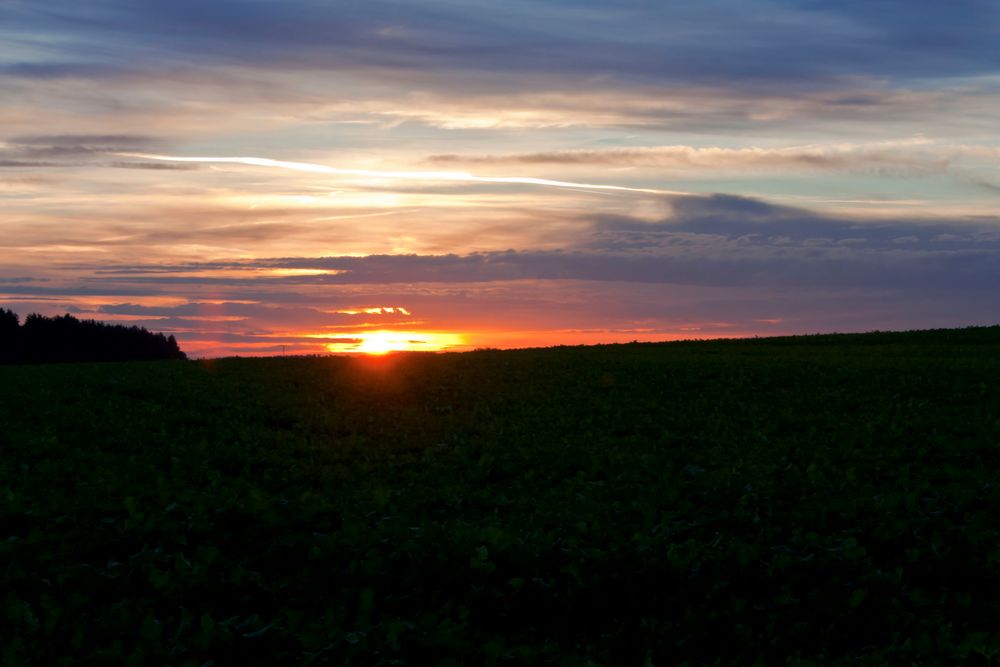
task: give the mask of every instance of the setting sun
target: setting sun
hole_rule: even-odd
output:
[[[357,347],[358,351],[368,354],[378,355],[401,349],[401,345],[405,345],[407,342],[397,335],[387,332],[375,332],[363,340],[363,342]]]
[[[465,345],[464,337],[460,334],[433,332],[419,332],[379,330],[380,331],[360,332],[355,335],[357,340],[327,344],[327,350],[336,353],[362,353],[372,355],[380,355],[398,351],[441,351]]]

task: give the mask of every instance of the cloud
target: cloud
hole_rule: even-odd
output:
[[[235,302],[169,305],[135,309],[114,294],[129,283],[105,284],[85,296],[75,295],[73,286],[41,302],[35,295],[13,300],[0,289],[0,300],[22,314],[35,311],[58,315],[79,302],[79,316],[108,320],[119,317],[154,330],[174,333],[189,353],[205,355],[282,353],[278,346],[286,344],[288,353],[324,353],[329,338],[354,338],[359,331],[386,329],[457,332],[466,334],[470,346],[500,346],[688,338],[695,336],[913,328],[995,323],[998,301],[995,290],[968,291],[958,300],[948,287],[863,287],[844,284],[834,289],[794,282],[782,286],[736,285],[696,285],[586,280],[516,280],[484,283],[348,285],[317,285],[305,291],[294,288],[205,284],[205,292],[244,301],[258,299],[257,307],[237,311]],[[392,303],[405,303],[419,318],[419,326],[370,318],[327,328],[319,313],[333,304],[377,303],[384,299]],[[195,289],[166,284],[131,285],[140,292],[172,298]],[[132,297],[144,303],[158,297]],[[307,337],[322,334],[325,340]]]
[[[356,176],[394,180],[412,181],[526,185],[548,187],[656,194],[678,194],[665,190],[645,188],[636,188],[616,185],[573,182],[522,176],[495,176],[485,177],[465,172],[397,171],[335,167],[322,164],[284,161],[258,157],[192,157],[134,153],[120,153],[122,156],[186,164],[199,163],[241,164],[252,166],[344,176]]]
[[[1000,11],[988,0],[970,1],[945,9],[931,1],[877,3],[795,1],[746,3],[729,0],[661,4],[594,2],[583,8],[569,0],[496,7],[484,2],[452,3],[437,1],[405,5],[379,0],[334,8],[308,0],[273,3],[219,0],[208,7],[192,0],[152,0],[138,4],[117,0],[89,3],[85,9],[67,0],[54,0],[40,10],[25,2],[6,3],[0,11],[0,22],[27,35],[44,27],[46,35],[69,35],[103,44],[105,49],[92,51],[91,66],[145,59],[172,65],[195,63],[307,68],[329,71],[363,67],[373,74],[438,71],[502,74],[553,73],[582,79],[604,74],[639,81],[744,81],[748,84],[779,80],[818,85],[849,75],[919,80],[949,76],[967,77],[994,71],[1000,62],[994,39]],[[17,67],[42,73],[46,64],[25,59]]]
[[[336,310],[285,304],[271,304],[221,301],[217,302],[190,301],[179,305],[160,305],[152,306],[129,303],[113,303],[99,306],[95,311],[105,316],[146,317],[149,321],[160,320],[159,326],[198,328],[245,327],[249,323],[255,328],[273,331],[316,332],[375,324],[383,326],[407,323],[413,320],[412,314],[405,309],[400,310],[395,307],[374,307],[369,304]]]
[[[583,8],[567,1],[517,4],[500,9],[484,2],[452,3],[443,0],[402,5],[384,0],[334,7],[306,0],[277,3],[219,0],[209,9],[194,0],[99,1],[83,7],[68,0],[54,0],[41,9],[26,2],[8,2],[0,10],[0,33],[16,37],[22,48],[12,50],[0,71],[55,95],[52,78],[101,83],[110,110],[122,116],[148,104],[184,114],[189,103],[204,116],[205,100],[222,109],[226,97],[301,118],[366,114],[362,120],[414,121],[445,128],[485,128],[637,125],[683,129],[778,125],[791,119],[883,121],[890,112],[898,124],[910,117],[955,116],[963,99],[973,106],[983,94],[998,92],[988,79],[1000,65],[995,39],[1000,13],[990,2],[965,2],[944,12],[923,0],[912,4],[878,3],[875,10],[860,3],[692,1],[665,4],[594,2]]]
[[[436,255],[408,254],[275,259],[171,265],[124,265],[95,271],[93,281],[127,280],[131,283],[249,285],[254,283],[335,285],[413,283],[475,283],[529,280],[584,280],[699,285],[808,285],[833,289],[850,287],[981,290],[1000,283],[1000,219],[936,220],[900,220],[841,218],[743,197],[716,195],[670,197],[670,215],[654,222],[625,216],[595,216],[576,245],[556,250],[515,250]],[[328,274],[264,278],[226,276],[227,271],[252,269],[324,269]],[[184,275],[196,270],[204,273],[199,276]]]
[[[119,75],[126,70],[120,67],[98,65],[87,63],[61,62],[14,62],[12,63],[0,63],[0,77],[11,79],[22,79],[48,81],[54,80],[67,79],[102,80]]]
[[[41,161],[18,160],[4,159],[0,159],[0,167],[11,168],[37,168],[62,166],[62,163]]]
[[[790,206],[777,205],[753,198],[729,195],[711,195],[671,198],[671,214],[664,219],[652,222],[621,216],[601,216],[596,219],[598,234],[593,243],[600,247],[648,247],[677,244],[685,247],[707,243],[715,247],[731,247],[737,252],[762,247],[774,248],[784,254],[807,245],[814,246],[821,240],[826,245],[864,246],[853,252],[871,254],[891,250],[895,239],[904,236],[918,238],[918,250],[932,254],[960,252],[1000,251],[1000,217],[941,218],[929,217],[901,218],[841,216]]]
[[[532,84],[530,78],[497,91],[474,80],[458,90],[449,85],[432,85],[414,90],[404,82],[387,97],[370,90],[347,101],[310,101],[296,116],[304,121],[323,122],[361,114],[384,124],[415,123],[446,130],[499,131],[523,129],[620,128],[737,134],[749,132],[758,137],[762,131],[783,135],[805,123],[815,132],[817,125],[837,125],[840,133],[844,124],[880,124],[890,115],[897,130],[925,131],[930,117],[938,124],[976,115],[981,104],[997,99],[999,93],[985,84],[977,88],[967,84],[963,90],[919,89],[900,87],[869,79],[838,79],[816,89],[775,85],[744,87],[742,81],[700,81],[645,84],[622,81],[612,76],[570,86],[565,79],[555,78]]]
[[[927,149],[928,140],[918,139],[876,143],[872,145],[848,144],[794,146],[777,148],[747,147],[736,148],[718,147],[700,147],[680,145],[558,151],[516,154],[482,155],[439,154],[428,157],[427,162],[436,164],[557,165],[578,165],[616,167],[651,167],[690,171],[727,169],[740,170],[769,169],[800,170],[804,169],[827,170],[857,170],[890,169],[920,171],[938,171],[944,168],[951,157],[959,153],[960,149]]]
[[[18,304],[18,312],[77,312],[81,316],[122,320],[173,333],[193,354],[257,354],[282,352],[323,353],[329,338],[357,338],[357,332],[379,329],[467,332],[470,345],[528,345],[697,336],[883,329],[994,323],[1000,308],[1000,221],[995,219],[905,220],[841,218],[739,197],[714,196],[672,198],[668,215],[653,221],[627,216],[594,216],[579,228],[575,243],[558,250],[529,249],[452,254],[301,257],[65,266],[53,270],[47,283],[0,281],[0,301]],[[334,271],[325,275],[272,276],[275,271]]]
[[[851,3],[713,1],[660,4],[595,2],[583,8],[567,2],[523,3],[499,9],[483,2],[398,3],[381,0],[336,7],[306,0],[271,3],[217,0],[209,10],[193,0],[132,2],[105,0],[81,5],[64,0],[53,0],[41,8],[26,2],[9,2],[0,7],[0,35],[15,45],[0,62],[10,107],[21,101],[30,108],[12,115],[22,131],[35,126],[41,113],[59,128],[98,120],[103,129],[141,130],[167,123],[173,128],[258,131],[288,123],[364,122],[383,128],[406,124],[465,131],[614,127],[759,135],[821,125],[842,133],[844,123],[883,124],[889,117],[897,127],[964,131],[997,99],[997,85],[990,77],[1000,64],[993,42],[998,23],[996,9],[972,1],[944,15],[921,2],[916,5],[937,18],[933,24],[884,16],[899,5],[879,3],[879,12]]]
[[[73,166],[126,151],[145,150],[154,148],[164,143],[160,138],[140,135],[60,134],[58,135],[19,135],[5,138],[0,144],[0,166],[37,168]]]
[[[188,171],[199,169],[198,165],[186,164],[176,164],[154,163],[135,161],[112,161],[107,165],[116,168],[130,169],[151,170],[155,171],[159,170]]]
[[[6,277],[0,276],[0,288],[5,287],[9,285],[16,284],[47,282],[48,279],[28,276],[10,276]]]
[[[73,135],[23,135],[6,138],[7,143],[18,145],[53,147],[66,146],[74,148],[83,146],[87,147],[111,145],[122,151],[124,146],[142,147],[158,143],[158,138],[140,135],[99,135],[75,134]]]
[[[998,308],[988,286],[998,284],[994,116],[1000,100],[997,2],[985,0],[952,3],[834,0],[570,1],[488,3],[484,0],[350,3],[164,0],[8,1],[0,2],[0,123],[1,263],[12,275],[36,277],[46,283],[0,281],[0,295],[23,303],[160,323],[208,346],[214,333],[243,337],[239,344],[266,350],[295,327],[347,326],[360,317],[326,312],[401,306],[431,326],[567,331],[738,331],[973,322]],[[614,184],[646,192],[600,192],[466,181],[428,183],[380,176],[421,170],[431,163],[548,182]],[[357,167],[357,174],[269,170],[234,164],[156,163],[108,153],[241,156],[266,155],[279,161]],[[648,191],[666,189],[757,194],[775,201],[810,201],[816,211],[735,196],[669,197]],[[278,269],[329,271],[326,275],[278,275]],[[160,310],[124,312],[122,303]],[[216,300],[228,311],[205,315]]]

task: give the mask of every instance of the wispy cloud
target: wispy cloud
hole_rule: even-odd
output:
[[[60,167],[78,165],[85,162],[92,164],[99,160],[123,151],[148,150],[162,144],[162,140],[154,137],[138,135],[20,135],[5,138],[0,144],[0,166],[37,168]],[[129,163],[119,162],[110,162],[111,166],[125,166]]]
[[[672,197],[669,216],[655,222],[624,216],[597,216],[583,223],[576,243],[555,251],[515,250],[439,255],[372,255],[360,257],[315,257],[161,265],[125,265],[94,269],[92,281],[128,279],[131,283],[250,285],[256,283],[336,285],[414,283],[475,283],[526,280],[576,280],[715,285],[814,285],[833,289],[853,286],[906,288],[933,286],[958,290],[982,290],[1000,280],[1000,219],[896,220],[837,217],[741,197],[715,195],[710,197]],[[300,270],[298,275],[245,275],[275,269]]]
[[[628,192],[665,195],[683,193],[675,191],[601,184],[581,183],[521,176],[479,176],[466,172],[444,171],[396,171],[344,168],[312,163],[294,162],[255,157],[189,157],[136,153],[119,153],[120,156],[183,163],[217,163],[238,164],[323,174],[397,180],[458,182],[467,183],[513,184],[601,191]]]
[[[102,104],[120,120],[141,111],[149,118],[170,108],[176,121],[191,114],[226,125],[244,114],[207,115],[205,105],[243,109],[250,102],[258,123],[269,114],[320,120],[412,121],[453,129],[645,126],[679,129],[754,129],[791,122],[883,122],[890,113],[897,125],[913,117],[940,122],[973,121],[984,95],[997,95],[993,76],[1000,64],[994,43],[1000,12],[986,0],[967,2],[943,12],[929,1],[880,3],[876,11],[862,3],[795,2],[746,4],[732,0],[672,3],[662,6],[596,2],[583,9],[569,2],[525,3],[498,10],[484,3],[427,2],[404,7],[382,0],[333,9],[302,0],[267,5],[243,0],[219,0],[208,11],[201,3],[153,1],[138,4],[107,0],[86,5],[57,0],[41,9],[26,2],[8,2],[0,10],[0,33],[16,44],[0,62],[0,74],[26,88],[24,95],[77,103],[88,117]],[[99,82],[100,94],[83,92]]]
[[[677,145],[573,150],[512,154],[486,155],[441,154],[428,157],[427,162],[440,164],[531,165],[580,165],[658,167],[677,170],[760,169],[870,170],[877,168],[909,169],[922,171],[941,170],[954,158],[971,153],[963,146],[939,146],[921,136],[909,139],[858,144],[844,143],[820,145],[802,145],[779,147],[730,147]]]
[[[666,6],[631,3],[592,3],[584,10],[567,1],[515,4],[501,9],[476,0],[458,5],[440,0],[405,6],[380,0],[334,10],[303,0],[274,4],[221,0],[208,7],[190,0],[157,0],[138,4],[107,0],[83,8],[66,0],[57,0],[40,9],[23,1],[4,3],[0,16],[7,29],[38,37],[22,41],[22,68],[41,65],[30,57],[40,49],[42,40],[69,34],[105,44],[105,49],[88,51],[90,65],[165,59],[171,65],[190,62],[248,63],[258,67],[291,67],[330,70],[353,67],[421,74],[434,70],[481,72],[561,72],[565,77],[609,73],[641,80],[768,80],[829,81],[847,73],[917,79],[971,75],[993,71],[1000,60],[993,43],[1000,13],[992,2],[978,0],[947,8],[929,0],[881,3],[793,1],[779,4],[761,3],[752,10],[734,0],[672,3]],[[116,58],[127,49],[142,44],[145,48],[131,61]],[[932,25],[936,39],[928,50],[926,37]]]
[[[322,351],[324,339],[359,345],[370,330],[468,332],[471,343],[520,344],[831,329],[981,323],[998,312],[997,109],[1000,104],[1000,5],[992,1],[681,0],[668,3],[555,0],[498,4],[483,0],[350,3],[164,0],[95,2],[0,0],[0,300],[19,308],[115,318],[167,328],[200,353]]]

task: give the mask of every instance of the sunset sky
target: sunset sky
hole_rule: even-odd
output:
[[[501,347],[994,324],[1000,322],[1000,5],[996,0],[683,0],[675,2],[558,0],[366,2],[214,0],[0,0],[0,307],[130,323],[173,334],[191,356]]]

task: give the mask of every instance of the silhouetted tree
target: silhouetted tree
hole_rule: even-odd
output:
[[[173,336],[167,337],[160,333],[152,333],[141,327],[102,323],[92,320],[79,320],[68,314],[62,316],[48,317],[36,314],[28,315],[18,331],[16,314],[0,316],[1,326],[8,327],[12,315],[16,331],[11,349],[17,350],[6,361],[33,363],[54,362],[107,361],[123,361],[165,359],[186,359]]]
[[[0,363],[11,363],[17,360],[20,356],[20,331],[18,315],[13,311],[5,309],[0,309]]]

